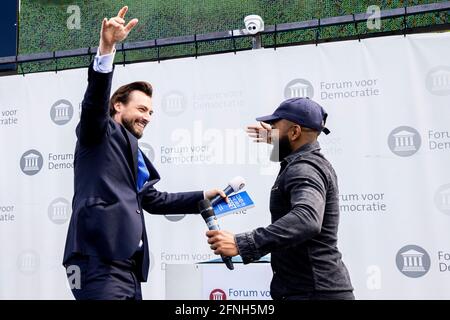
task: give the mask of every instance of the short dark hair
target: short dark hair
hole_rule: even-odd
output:
[[[138,82],[133,82],[122,86],[114,92],[110,100],[110,116],[113,117],[116,113],[114,106],[117,102],[120,102],[126,105],[129,101],[129,97],[132,91],[140,91],[142,92],[151,98],[152,97],[153,89],[151,84],[147,82],[143,81],[136,81]]]

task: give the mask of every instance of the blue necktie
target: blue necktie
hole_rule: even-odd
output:
[[[150,174],[146,165],[144,158],[140,149],[138,149],[138,164],[137,183],[137,190],[140,191],[142,187],[149,178]]]

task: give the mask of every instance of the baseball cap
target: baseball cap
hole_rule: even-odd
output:
[[[285,119],[293,122],[301,126],[317,130],[318,131],[327,134],[331,133],[325,126],[328,115],[324,109],[319,104],[308,98],[292,98],[282,102],[276,110],[270,115],[256,118],[257,121],[272,123],[281,119]]]

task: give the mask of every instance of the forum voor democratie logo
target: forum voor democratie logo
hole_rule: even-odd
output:
[[[402,157],[406,157],[411,156],[419,150],[421,146],[421,137],[418,131],[412,127],[404,126],[400,126],[395,129],[389,134],[388,141],[388,145],[391,151],[395,154]]]
[[[165,114],[169,116],[174,117],[178,116],[184,112],[187,108],[187,100],[184,94],[178,91],[171,91],[164,96],[162,100],[162,109]]]
[[[291,81],[286,85],[284,92],[285,99],[296,98],[305,98],[307,97],[312,99],[314,96],[314,90],[313,86],[308,80],[304,79],[295,79]]]
[[[429,70],[431,71],[427,74],[426,81],[426,86],[430,93],[434,95],[441,96],[445,96],[450,95],[450,66],[439,66]]]
[[[227,297],[225,292],[221,289],[216,289],[212,290],[209,296],[209,300],[227,300]]]
[[[39,268],[40,261],[39,256],[36,252],[32,251],[24,251],[18,256],[17,261],[17,266],[18,270],[24,274],[26,274],[30,275],[35,273]]]
[[[139,142],[139,147],[146,157],[152,162],[156,161],[155,160],[155,152],[152,146],[149,144],[143,142]]]
[[[177,222],[183,219],[186,215],[184,214],[166,214],[168,215],[164,215],[166,219],[172,222]]]
[[[62,99],[57,101],[52,105],[52,106],[50,110],[50,116],[53,122],[58,125],[64,125],[68,123],[72,118],[73,117],[74,109],[72,105],[68,100]]]
[[[22,156],[20,160],[20,167],[23,173],[27,175],[34,175],[36,174],[42,169],[43,165],[43,158],[42,154],[38,151],[33,149],[26,151]]]
[[[428,253],[421,247],[416,245],[407,245],[402,248],[398,251],[396,258],[396,263],[397,267],[401,273],[408,277],[415,278],[422,277],[429,271],[431,263],[430,257]]]
[[[438,210],[445,214],[450,215],[450,184],[445,184],[440,187],[435,194],[434,201],[436,206]]]
[[[71,214],[71,206],[69,201],[63,198],[57,198],[51,202],[48,208],[48,216],[51,221],[56,224],[60,225],[65,223],[68,221]]]

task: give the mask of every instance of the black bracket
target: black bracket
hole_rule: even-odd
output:
[[[58,71],[58,59],[56,57],[56,51],[53,51],[53,59],[55,63],[55,73],[59,72]]]
[[[160,62],[160,48],[158,44],[158,39],[155,39],[155,44],[157,51],[157,60],[159,64]]]
[[[195,59],[199,58],[198,57],[198,45],[197,38],[197,34],[194,34],[194,38],[195,50]]]
[[[15,62],[17,65],[19,70],[20,68],[21,72],[19,73],[21,73],[23,77],[25,77],[25,73],[23,67],[21,63],[18,63],[18,57],[16,54],[15,58]]]
[[[91,49],[92,50],[90,46],[88,48],[89,62],[91,65],[93,56]]]
[[[19,68],[21,69],[21,73],[24,78],[25,76],[25,72],[23,67],[22,64],[19,64]]]
[[[317,47],[319,39],[320,38],[321,24],[321,20],[319,17],[318,22],[318,28],[316,30],[316,34],[315,43]]]
[[[407,8],[406,3],[404,8],[403,23],[403,29],[404,37],[406,37],[407,27],[408,29],[407,18]]]
[[[236,48],[236,40],[234,34],[234,30],[231,30],[232,43],[233,47],[233,51],[236,56],[237,51]]]
[[[277,24],[275,24],[274,27],[274,50],[278,49],[277,48],[277,34],[278,36]]]
[[[361,40],[361,38],[359,32],[357,23],[355,18],[355,14],[353,13],[352,12],[354,26],[358,39],[359,43]]]

